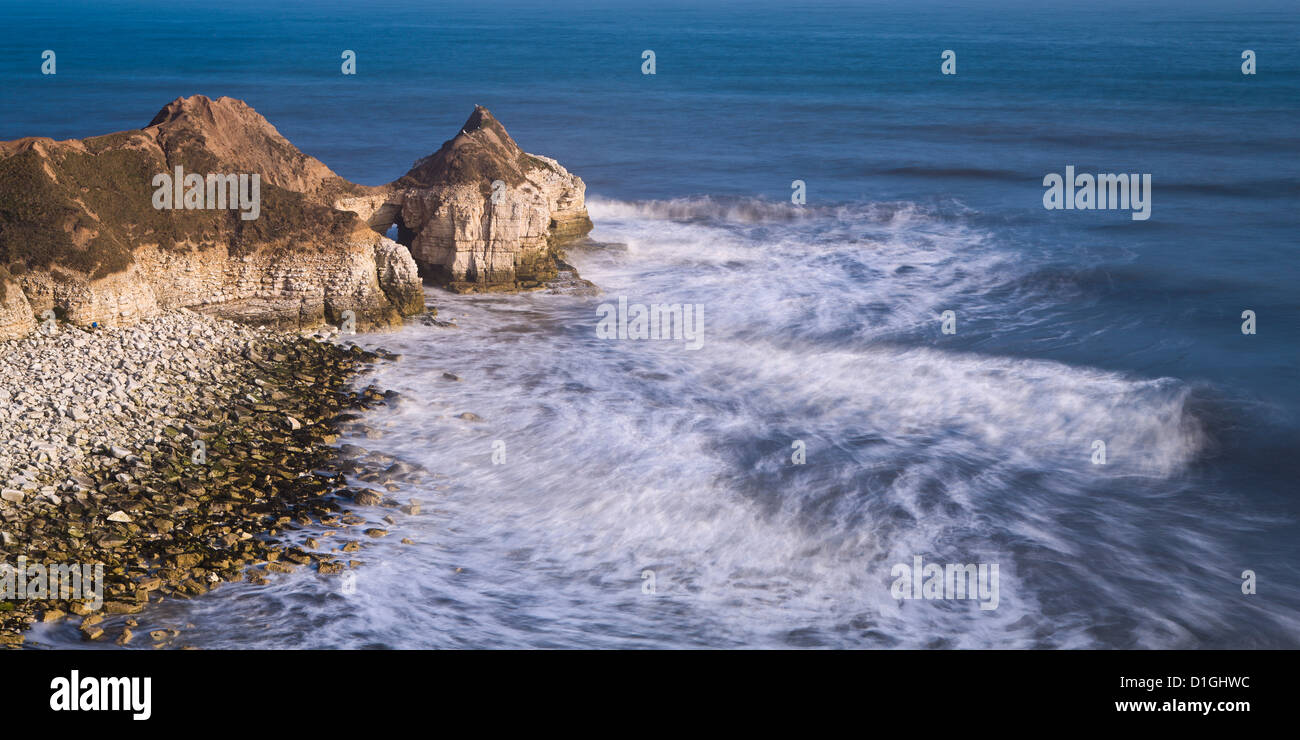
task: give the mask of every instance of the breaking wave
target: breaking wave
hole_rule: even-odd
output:
[[[974,225],[960,205],[866,204],[797,210],[767,202],[696,198],[635,203],[593,199],[594,240],[624,249],[575,249],[570,260],[605,292],[597,297],[538,295],[429,296],[459,328],[411,325],[398,333],[358,338],[405,355],[364,380],[401,392],[402,402],[365,419],[372,432],[345,440],[437,471],[436,479],[398,495],[422,498],[427,514],[398,522],[411,547],[387,537],[367,551],[355,594],[339,595],[324,577],[291,577],[255,592],[223,590],[239,610],[203,599],[177,606],[174,617],[209,626],[191,637],[203,646],[713,647],[1186,647],[1232,627],[1208,584],[1226,580],[1205,566],[1235,526],[1201,513],[1231,505],[1219,493],[1190,483],[1214,433],[1197,411],[1200,389],[1174,378],[1150,378],[998,352],[995,339],[1033,330],[1054,317],[1061,295],[1044,255]],[[647,303],[692,303],[704,307],[704,347],[692,352],[671,341],[608,341],[595,336],[596,306],[620,296]],[[982,611],[974,601],[899,601],[891,595],[892,567],[916,556],[938,563],[995,563],[1001,574],[998,609]],[[952,337],[938,330],[945,310],[956,310],[962,328]],[[1262,613],[1258,616],[1295,630],[1296,618]]]

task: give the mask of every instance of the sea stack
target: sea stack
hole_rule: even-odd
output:
[[[367,215],[373,227],[384,229],[396,222],[399,242],[408,246],[422,273],[433,282],[458,292],[531,290],[556,277],[566,243],[583,237],[593,228],[585,208],[585,183],[553,159],[524,152],[487,109],[478,105],[457,135],[444,143],[438,151],[416,162],[410,172],[389,186],[390,196]]]

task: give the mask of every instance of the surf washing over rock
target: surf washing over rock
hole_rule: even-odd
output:
[[[1210,578],[1210,567],[1195,554],[1222,537],[1217,520],[1180,521],[1177,512],[1214,508],[1184,475],[1206,444],[1190,386],[1180,381],[935,345],[937,316],[961,295],[1015,293],[1027,308],[997,330],[1011,332],[1055,324],[1056,294],[1033,280],[1044,258],[1011,251],[967,213],[895,201],[799,211],[775,202],[697,198],[666,202],[593,201],[597,241],[625,247],[573,249],[572,261],[606,290],[606,299],[534,294],[444,296],[439,307],[459,328],[410,321],[400,332],[357,337],[361,344],[401,352],[403,361],[373,366],[364,380],[398,393],[399,402],[374,409],[339,440],[349,452],[437,471],[392,493],[394,503],[425,502],[423,515],[395,519],[391,536],[372,541],[350,592],[337,599],[309,577],[275,580],[256,594],[266,629],[241,630],[240,585],[208,598],[162,604],[168,623],[195,624],[185,639],[201,648],[456,647],[1052,647],[1185,644],[1187,637],[1138,595],[1185,580]],[[620,295],[631,305],[704,305],[708,319],[703,347],[687,352],[682,341],[618,341],[597,336],[601,302],[615,306]],[[1132,535],[1140,511],[1154,513],[1141,526],[1177,571],[1144,569],[1150,555]],[[1117,603],[1137,603],[1145,619],[1105,633],[1093,629]],[[1099,498],[1108,504],[1096,530],[1050,529],[1043,522],[1088,517]],[[1179,592],[1179,609],[1207,622],[1216,608],[1205,596]],[[1082,616],[1062,626],[1043,613],[1043,605],[1067,599]],[[1101,436],[1116,453],[1105,467],[1090,464],[1087,444]],[[914,579],[902,600],[897,564],[910,565]],[[923,572],[927,563],[945,566],[938,582]],[[805,442],[806,458],[791,460],[795,440]],[[58,639],[40,626],[34,640]],[[1115,569],[1091,566],[1107,556]]]
[[[565,243],[589,232],[584,183],[553,160],[525,153],[485,108],[477,107],[459,134],[392,184],[372,188],[349,182],[287,141],[269,122],[241,100],[198,96],[171,101],[144,128],[77,140],[29,138],[0,143],[0,339],[27,335],[46,312],[79,325],[123,326],[170,309],[183,308],[244,322],[294,328],[341,322],[345,310],[355,313],[358,329],[387,327],[423,310],[423,280],[464,292],[533,289],[556,277]],[[186,182],[171,182],[182,197],[158,206],[160,182],[179,173]],[[233,190],[240,208],[219,201]],[[399,240],[383,235],[396,222]]]

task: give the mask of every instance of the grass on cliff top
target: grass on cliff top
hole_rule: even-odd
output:
[[[392,184],[398,187],[423,188],[450,185],[480,183],[485,193],[490,195],[492,181],[501,180],[511,187],[518,187],[526,181],[525,172],[535,169],[556,170],[551,164],[520,150],[515,153],[503,146],[494,147],[480,141],[463,139],[446,141],[437,152],[417,162],[411,171]]]
[[[540,169],[555,172],[555,168],[548,162],[525,152],[521,154],[519,159],[525,170],[532,169]]]
[[[153,207],[153,177],[181,165],[187,174],[228,173],[216,159],[198,147],[171,152],[165,162],[155,149],[123,148],[136,133],[124,132],[85,140],[88,153],[59,148],[47,159],[31,149],[0,161],[0,264],[19,270],[64,268],[96,278],[123,271],[131,264],[133,246],[154,242],[165,249],[183,248],[185,244],[211,245],[226,242],[233,254],[245,253],[271,241],[294,245],[315,242],[349,232],[353,215],[310,201],[306,196],[261,182],[259,219],[242,221],[239,209],[160,210]],[[46,163],[56,173],[53,180],[46,171]]]

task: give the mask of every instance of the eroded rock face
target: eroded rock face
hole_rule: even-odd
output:
[[[60,318],[82,324],[125,325],[170,308],[185,307],[228,318],[284,326],[305,326],[338,321],[343,311],[355,311],[358,329],[392,325],[423,308],[422,286],[408,250],[375,232],[351,212],[332,207],[338,197],[361,197],[374,190],[345,181],[319,161],[298,151],[265,119],[240,100],[197,96],[170,102],[144,129],[64,142],[36,138],[0,143],[0,267],[9,266],[8,290],[0,301],[0,338],[24,335],[34,327],[31,316],[52,308]],[[187,174],[257,174],[260,179],[258,218],[245,220],[238,208],[155,209],[155,174],[173,174],[178,166]]]
[[[400,241],[408,245],[415,260],[429,278],[457,291],[526,290],[554,277],[564,242],[586,235],[593,228],[585,209],[585,184],[552,159],[525,153],[488,110],[478,106],[459,133],[432,155],[419,161],[405,176],[389,186],[390,196],[384,200],[353,198],[361,214],[377,227],[397,221]]]
[[[0,339],[26,335],[35,328],[34,314],[21,288],[6,269],[0,266]]]

